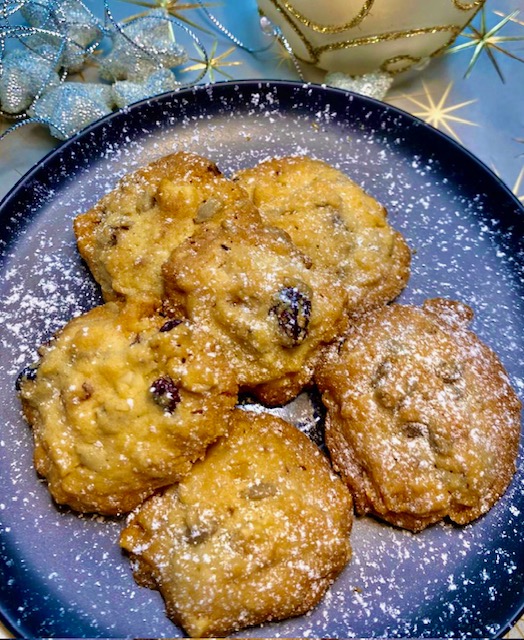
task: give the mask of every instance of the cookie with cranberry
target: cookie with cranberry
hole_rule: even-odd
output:
[[[359,314],[364,310],[379,306],[396,298],[406,285],[410,271],[410,251],[402,235],[389,224],[386,209],[342,172],[322,161],[306,157],[285,157],[271,159],[237,173],[234,180],[248,192],[266,224],[277,226],[289,233],[294,243],[312,258],[314,264],[333,269],[348,291],[347,309],[350,314]]]
[[[345,290],[329,270],[312,266],[310,259],[293,244],[288,234],[280,229],[228,219],[219,224],[205,225],[176,249],[163,267],[166,298],[172,313],[185,315],[191,320],[208,328],[212,337],[221,344],[236,371],[240,388],[253,392],[263,402],[273,405],[283,404],[297,395],[302,388],[309,383],[322,348],[343,330],[346,322],[344,312]]]
[[[473,315],[470,307],[450,300],[432,299],[420,307],[393,304],[368,315],[353,327],[341,349],[332,351],[317,371],[316,378],[327,410],[326,441],[335,467],[342,475],[352,492],[358,514],[370,513],[401,527],[417,531],[446,517],[459,524],[465,524],[487,512],[504,493],[514,473],[520,432],[520,403],[498,358],[467,326]]]
[[[230,413],[236,402],[237,385],[226,358],[207,333],[187,321],[167,320],[153,313],[152,309],[142,304],[124,304],[112,302],[96,308],[69,322],[50,343],[40,348],[40,361],[20,378],[19,391],[25,415],[33,428],[35,445],[34,458],[36,469],[47,481],[50,492],[56,501],[79,511],[117,514],[131,510],[156,489],[179,480],[190,468],[192,463],[203,456],[208,445],[226,431]]]
[[[131,515],[121,537],[121,544],[130,554],[137,583],[161,591],[169,617],[192,637],[224,636],[248,626],[304,614],[317,604],[348,561],[351,553],[349,537],[352,523],[352,506],[350,494],[318,448],[299,430],[277,417],[235,410],[229,435],[218,440],[180,483],[152,497]]]
[[[103,197],[93,208],[77,217],[73,223],[80,253],[87,263],[95,279],[100,284],[105,301],[132,297],[158,301],[163,297],[161,266],[176,246],[192,233],[203,221],[218,220],[224,216],[257,215],[246,194],[240,186],[225,178],[213,162],[196,154],[177,152],[156,160],[121,179],[114,190]]]

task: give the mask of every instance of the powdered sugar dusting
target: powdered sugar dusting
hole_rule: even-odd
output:
[[[347,173],[387,207],[391,224],[405,235],[414,253],[411,279],[401,301],[420,303],[427,297],[446,296],[461,299],[475,309],[474,331],[497,352],[521,398],[524,393],[523,269],[522,212],[491,176],[418,123],[397,112],[335,91],[322,91],[313,86],[234,83],[194,89],[133,108],[66,144],[2,206],[0,317],[2,409],[3,426],[0,435],[0,551],[7,560],[3,575],[11,623],[27,635],[44,636],[174,637],[182,634],[166,617],[160,595],[135,585],[127,559],[120,554],[117,541],[122,522],[79,516],[54,508],[44,485],[38,482],[33,468],[31,434],[22,419],[13,387],[19,370],[36,358],[36,347],[72,317],[101,302],[99,294],[76,251],[71,220],[114,186],[118,178],[154,158],[182,148],[210,157],[227,174],[274,156],[305,154],[327,161]],[[524,570],[521,534],[524,491],[521,454],[518,472],[507,494],[485,518],[461,528],[442,523],[416,535],[365,518],[357,519],[352,535],[353,559],[321,604],[307,616],[244,631],[241,635],[255,637],[494,636],[518,610]],[[314,416],[300,405],[298,419]]]

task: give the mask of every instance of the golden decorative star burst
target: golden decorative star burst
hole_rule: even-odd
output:
[[[222,69],[225,67],[239,66],[243,63],[239,61],[224,60],[229,56],[237,49],[233,46],[231,47],[219,55],[215,55],[219,41],[215,40],[209,53],[207,66],[204,58],[202,57],[198,59],[193,58],[189,58],[189,60],[195,63],[181,70],[183,72],[203,71],[206,68],[211,82],[215,82],[215,71],[227,78],[232,79],[234,77]],[[195,45],[197,52],[201,55],[202,51]]]
[[[452,82],[449,83],[440,97],[435,100],[424,81],[423,83],[424,94],[403,94],[398,97],[407,99],[413,104],[420,108],[420,111],[408,110],[413,114],[436,128],[446,132],[459,142],[461,141],[453,126],[454,122],[470,126],[478,126],[476,123],[456,115],[455,112],[477,101],[475,100],[469,100],[452,105],[447,102],[453,86]]]
[[[524,193],[519,193],[523,185],[524,177],[524,165],[521,169],[514,183],[513,187],[509,187],[509,183],[504,181],[502,177],[494,164],[492,164],[491,167],[496,176],[505,182],[512,192],[515,196],[520,202],[524,203]]]
[[[524,26],[524,21],[520,20],[518,20],[514,17],[511,17],[510,15],[510,21],[520,25],[523,26]],[[493,13],[498,16],[502,17],[506,17],[505,14],[500,11],[496,10],[494,10]],[[517,13],[519,12],[514,12]]]
[[[291,52],[287,50],[285,46],[281,43],[279,41],[273,57],[276,62],[276,68],[286,67],[293,68],[294,66],[293,57]]]
[[[179,2],[181,0],[120,0],[124,2],[146,8],[148,10],[162,8],[166,10],[170,16],[183,22],[206,33],[212,33],[199,24],[188,18],[183,12],[191,10],[196,10],[202,7],[211,7],[217,3]],[[128,21],[147,14],[147,11],[129,17]]]
[[[510,21],[522,25],[523,23],[515,19],[520,12],[517,10],[508,15],[504,16],[496,25],[488,29],[486,21],[485,7],[480,12],[480,24],[478,28],[470,23],[465,31],[463,31],[459,37],[465,38],[469,41],[449,47],[446,53],[455,53],[473,48],[473,53],[467,69],[465,73],[465,78],[470,74],[481,54],[485,52],[503,82],[505,81],[502,71],[495,56],[495,52],[501,53],[517,61],[524,62],[524,60],[501,45],[508,42],[524,41],[524,36],[507,36],[497,35]]]
[[[520,202],[524,203],[524,193],[523,193],[519,195],[520,190],[524,179],[524,166],[523,166],[520,171],[520,172],[512,189],[512,190],[514,194]]]

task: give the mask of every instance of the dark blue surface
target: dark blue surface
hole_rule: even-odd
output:
[[[411,116],[373,100],[317,86],[288,83],[241,81],[191,89],[145,102],[104,119],[50,154],[15,187],[0,205],[0,262],[1,284],[0,339],[3,345],[1,369],[0,500],[0,607],[6,621],[16,635],[59,637],[170,637],[182,634],[165,616],[159,594],[135,586],[126,557],[121,556],[117,542],[122,521],[83,517],[55,508],[33,469],[31,433],[22,420],[14,388],[17,372],[34,357],[36,347],[75,314],[100,302],[99,293],[77,254],[71,224],[73,217],[87,208],[114,185],[117,178],[155,157],[183,147],[212,158],[226,174],[272,155],[306,153],[337,165],[387,206],[391,224],[401,231],[414,251],[412,276],[401,300],[417,303],[436,294],[468,301],[477,313],[473,329],[498,353],[521,396],[524,388],[524,213],[521,205],[494,175],[459,145]],[[311,615],[243,632],[242,636],[297,637],[443,636],[486,637],[501,635],[521,613],[524,597],[524,546],[522,542],[524,483],[521,452],[518,472],[507,494],[485,517],[461,529],[445,523],[415,535],[363,518],[356,521],[352,537],[354,558],[324,601]]]

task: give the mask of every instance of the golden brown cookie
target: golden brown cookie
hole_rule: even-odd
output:
[[[224,177],[214,163],[207,159],[191,153],[177,152],[154,161],[120,180],[116,188],[105,196],[90,210],[74,219],[74,227],[79,250],[101,288],[105,301],[133,297],[157,300],[162,297],[161,266],[176,246],[192,233],[202,222],[232,215],[257,215],[246,194],[239,186]]]
[[[237,385],[225,357],[205,332],[185,321],[167,320],[152,313],[150,308],[136,304],[123,305],[113,302],[97,307],[67,324],[48,345],[41,348],[39,365],[20,379],[20,395],[25,415],[33,428],[35,444],[34,460],[37,471],[47,479],[50,492],[58,503],[68,505],[77,511],[116,514],[131,510],[156,489],[178,480],[188,471],[193,461],[203,456],[208,445],[226,431],[230,413],[236,402]]]
[[[224,636],[236,630],[266,621],[301,615],[315,606],[351,557],[349,538],[352,522],[352,502],[346,488],[315,445],[304,434],[283,420],[266,414],[253,414],[235,410],[229,435],[221,438],[212,446],[204,460],[196,463],[180,484],[152,497],[131,515],[121,537],[121,544],[131,555],[135,578],[141,585],[160,589],[169,617],[192,637]]]
[[[313,259],[314,264],[333,269],[344,284],[348,292],[347,308],[350,314],[357,314],[393,300],[403,289],[408,281],[410,268],[410,252],[404,238],[388,224],[386,210],[345,174],[324,162],[306,157],[285,157],[268,160],[255,167],[238,172],[233,179],[248,192],[266,224],[277,226],[288,232],[296,245]]]
[[[321,348],[331,341],[345,325],[344,307],[345,291],[326,269],[311,267],[310,258],[298,250],[284,231],[252,223],[224,220],[221,225],[205,225],[176,249],[164,266],[165,292],[173,313],[185,314],[193,321],[208,327],[212,336],[222,345],[237,373],[240,386],[251,391],[267,404],[281,404],[293,398],[311,379]]]
[[[472,317],[471,308],[451,300],[431,299],[420,308],[393,304],[366,316],[352,330],[338,353],[334,349],[317,370],[316,377],[327,410],[326,440],[334,465],[351,488],[358,514],[372,513],[396,525],[417,531],[447,516],[460,525],[472,521],[489,510],[505,491],[514,473],[520,430],[520,403],[497,356],[466,327]]]

